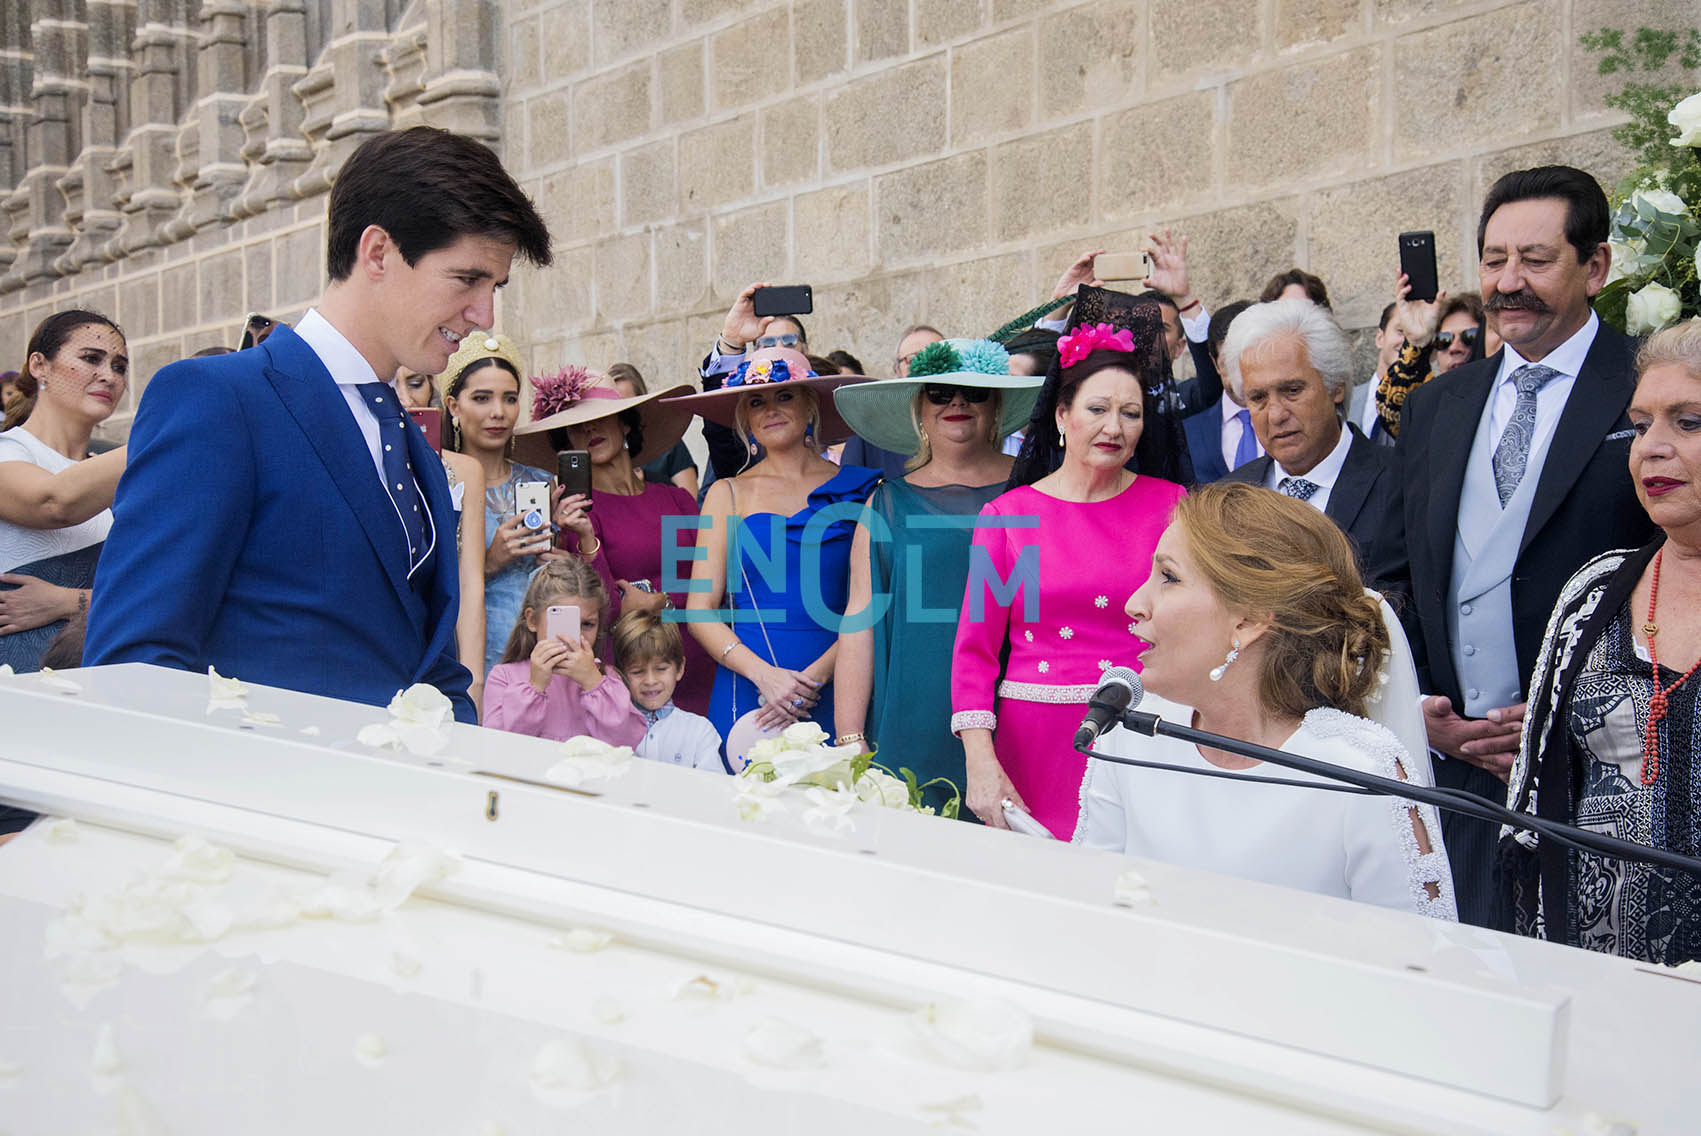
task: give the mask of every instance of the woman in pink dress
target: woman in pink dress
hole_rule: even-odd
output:
[[[677,485],[647,482],[640,467],[677,445],[692,417],[689,411],[663,405],[660,399],[692,392],[683,384],[643,395],[624,396],[606,376],[575,366],[533,380],[533,422],[516,431],[515,459],[556,468],[556,452],[578,449],[589,453],[592,479],[589,511],[579,507],[583,498],[564,497],[557,487],[556,523],[561,527],[561,545],[589,562],[600,576],[610,598],[609,627],[629,608],[651,611],[686,607],[684,592],[665,593],[664,543],[670,536],[679,554],[672,561],[675,580],[687,575],[696,537],[697,502]],[[686,636],[686,668],[673,699],[680,708],[704,715],[717,668],[691,636]],[[690,518],[683,523],[668,524],[668,517]]]
[[[1152,552],[1184,490],[1174,483],[1126,469],[1153,408],[1151,359],[1157,336],[1143,325],[1138,345],[1135,333],[1101,324],[1077,328],[1059,341],[1059,354],[1029,426],[1029,439],[1008,490],[981,510],[954,650],[951,728],[964,742],[967,764],[966,804],[987,824],[1006,828],[1001,802],[1008,799],[1034,816],[1057,838],[1069,840],[1075,825],[1086,758],[1072,750],[1073,737],[1103,670],[1113,664],[1139,669],[1134,657],[1143,646],[1121,606],[1149,573]],[[1055,431],[1062,459],[1051,471],[1048,452]]]

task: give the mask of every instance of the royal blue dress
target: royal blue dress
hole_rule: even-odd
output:
[[[782,668],[802,670],[835,644],[847,600],[850,551],[860,508],[881,478],[877,470],[847,465],[809,495],[804,508],[788,517],[766,512],[733,519],[738,532],[736,555],[729,549],[725,608],[738,614],[732,627],[739,640],[760,658]],[[723,739],[737,718],[758,708],[762,701],[755,684],[723,666],[717,672],[707,715]],[[835,736],[831,682],[823,687],[812,718],[830,737]],[[822,510],[841,505],[824,517]]]

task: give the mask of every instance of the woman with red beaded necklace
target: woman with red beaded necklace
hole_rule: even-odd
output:
[[[1627,414],[1635,434],[1628,459],[1642,505],[1661,531],[1645,548],[1604,553],[1570,579],[1551,618],[1533,681],[1520,754],[1512,771],[1508,800],[1513,807],[1693,857],[1701,854],[1701,624],[1701,319],[1692,319],[1654,335],[1637,356],[1639,382]],[[1667,966],[1701,958],[1701,877],[1566,849],[1524,833],[1502,836],[1502,880],[1513,930]]]

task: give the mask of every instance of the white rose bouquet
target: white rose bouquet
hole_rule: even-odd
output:
[[[1616,140],[1637,152],[1640,162],[1612,194],[1614,210],[1609,241],[1613,259],[1606,283],[1594,303],[1600,318],[1628,334],[1640,337],[1701,313],[1701,117],[1701,92],[1688,93],[1682,88],[1633,81],[1605,98],[1606,105],[1627,112],[1631,120],[1613,132]],[[1583,36],[1584,46],[1601,54],[1600,73],[1655,70],[1674,60],[1686,68],[1701,66],[1701,33],[1692,28],[1680,34],[1641,27],[1628,42],[1622,32],[1609,29]]]
[[[825,732],[816,723],[806,721],[793,724],[776,736],[762,739],[751,746],[734,801],[742,819],[759,820],[774,811],[783,811],[785,790],[796,788],[811,807],[802,814],[807,824],[837,832],[853,826],[848,814],[858,802],[931,814],[935,810],[922,804],[925,789],[943,784],[953,794],[940,810],[940,815],[955,819],[961,808],[961,795],[956,785],[945,777],[922,782],[906,767],[895,773],[875,763],[873,753],[864,751],[860,745],[832,746]]]

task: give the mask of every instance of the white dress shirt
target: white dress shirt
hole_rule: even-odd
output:
[[[1376,393],[1381,380],[1379,376],[1373,374],[1367,384],[1367,392],[1357,425],[1367,438],[1375,440],[1375,431],[1380,428],[1380,419]]]
[[[380,381],[370,364],[342,334],[314,309],[310,308],[294,329],[315,353],[333,378],[366,442],[375,469],[381,482],[384,476],[383,462],[380,450],[380,424],[358,389],[361,384]]]
[[[1243,432],[1251,429],[1249,420],[1244,424],[1238,416],[1243,408],[1234,402],[1225,392],[1219,403],[1222,416],[1221,436],[1222,454],[1225,468],[1231,471],[1237,467],[1235,458]],[[1264,456],[1265,450],[1254,436],[1255,458]]]
[[[1537,393],[1537,418],[1529,453],[1545,453],[1578,375],[1599,328],[1599,318],[1591,311],[1583,327],[1539,362],[1559,373]],[[1500,369],[1489,399],[1489,430],[1498,447],[1499,440],[1515,409],[1518,394],[1511,377],[1516,370],[1528,363],[1510,344],[1505,344]],[[1528,470],[1526,475],[1539,476],[1539,470]]]
[[[1334,485],[1338,480],[1352,442],[1351,430],[1342,422],[1340,429],[1340,436],[1334,448],[1311,470],[1302,474],[1295,474],[1285,470],[1278,461],[1272,460],[1264,487],[1279,491],[1281,482],[1288,477],[1298,477],[1317,485],[1319,489],[1306,501],[1320,511],[1325,510]]]

